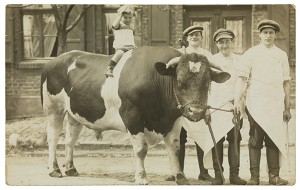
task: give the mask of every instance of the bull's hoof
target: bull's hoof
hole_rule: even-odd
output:
[[[190,183],[189,182],[183,174],[177,174],[176,177],[176,183],[179,185],[190,185]]]
[[[57,169],[53,170],[53,171],[49,173],[49,176],[58,178],[62,178],[62,174],[60,169]]]
[[[68,176],[78,176],[79,175],[76,169],[77,168],[70,168],[70,169],[65,171],[65,174]]]
[[[138,172],[140,173],[136,173],[135,178],[135,184],[138,185],[148,185],[148,182],[146,177],[146,173],[144,172]]]
[[[142,178],[144,179],[135,180],[135,184],[138,185],[148,185],[148,182],[146,178]]]

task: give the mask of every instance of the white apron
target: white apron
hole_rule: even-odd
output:
[[[250,60],[251,75],[246,98],[246,105],[251,115],[254,119],[268,135],[279,149],[280,153],[280,166],[284,158],[286,161],[286,126],[283,121],[284,101],[284,96],[283,81],[287,79],[289,72],[287,58],[285,53],[277,47],[267,48],[262,45],[259,45],[252,49],[245,57]]]

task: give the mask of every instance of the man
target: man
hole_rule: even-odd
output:
[[[246,97],[246,111],[250,125],[249,140],[248,146],[249,150],[250,167],[251,179],[246,183],[249,185],[259,185],[261,149],[263,148],[263,141],[265,142],[269,179],[269,183],[273,185],[285,185],[289,182],[279,177],[280,164],[280,158],[285,155],[286,151],[285,146],[285,131],[283,121],[287,122],[291,119],[290,106],[290,76],[288,58],[286,53],[273,44],[280,30],[280,25],[276,22],[272,20],[263,20],[259,22],[257,27],[259,32],[260,44],[249,49],[243,56],[241,60],[241,66],[237,83],[235,99],[234,103],[236,108],[241,107],[240,102],[241,95],[247,88]]]
[[[189,27],[183,31],[183,35],[186,39],[188,43],[188,47],[185,49],[187,54],[188,53],[196,53],[204,55],[207,57],[211,57],[212,55],[210,52],[200,47],[201,46],[202,36],[203,27],[199,26],[191,26]],[[198,175],[198,180],[211,181],[214,179],[209,175],[208,171],[204,166],[203,159],[204,153],[202,149],[196,144],[197,155],[200,172],[199,177]],[[187,143],[187,134],[186,129],[182,128],[180,136],[180,143],[179,162],[182,169],[183,171],[184,169],[185,147],[185,145],[186,141]],[[171,181],[175,180],[175,176],[168,176],[170,177],[166,178],[167,181]]]
[[[233,104],[234,90],[235,84],[237,77],[237,68],[238,70],[240,56],[233,53],[234,47],[234,43],[233,42],[235,37],[234,33],[230,30],[221,28],[216,31],[213,36],[213,39],[219,51],[218,53],[212,56],[212,60],[216,63],[218,63],[222,70],[229,73],[232,77],[224,83],[211,83],[211,93],[208,102],[210,106],[217,108],[221,107],[229,110],[233,108]],[[229,179],[231,184],[241,185],[245,185],[246,181],[240,178],[239,175],[240,143],[241,139],[240,128],[242,126],[235,126],[232,122],[233,114],[229,112],[224,112],[219,110],[211,114],[212,125],[219,130],[224,132],[224,136],[227,132],[228,150],[228,158],[230,173]],[[215,178],[212,182],[213,185],[223,185],[222,173],[218,166],[218,158],[213,147],[212,153],[213,165],[215,172]],[[217,149],[220,163],[223,171],[222,163],[223,165],[223,142],[225,141],[225,137],[222,137],[217,143]]]

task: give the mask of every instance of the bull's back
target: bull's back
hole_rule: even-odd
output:
[[[105,80],[104,72],[110,59],[109,56],[102,55],[79,51],[73,51],[61,55],[47,63],[42,71],[41,86],[41,91],[42,103],[45,103],[44,99],[48,98],[52,105],[58,104],[62,107],[56,110],[66,109],[70,111],[74,114],[77,114],[87,119],[93,121],[100,117],[103,112],[103,101],[101,101],[100,90]],[[48,104],[42,106],[51,106],[48,100]],[[100,107],[101,111],[96,107]],[[69,102],[63,102],[67,100]],[[47,92],[46,94],[42,92]]]

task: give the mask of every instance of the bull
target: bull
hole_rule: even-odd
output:
[[[106,130],[116,130],[129,133],[136,159],[135,184],[148,184],[144,163],[149,145],[154,145],[163,139],[169,154],[172,172],[176,178],[177,184],[189,184],[181,169],[178,160],[178,155],[180,144],[179,134],[182,126],[173,124],[181,115],[192,121],[198,121],[204,118],[207,111],[207,98],[210,82],[214,81],[219,83],[225,81],[231,76],[227,73],[221,72],[212,72],[206,57],[198,54],[183,54],[172,47],[150,47],[144,46],[125,53],[115,68],[113,78],[105,78],[104,72],[111,56],[95,54],[81,51],[72,51],[61,55],[45,64],[41,78],[41,94],[43,109],[47,119],[47,140],[49,149],[48,166],[50,177],[63,177],[57,161],[56,150],[59,136],[63,128],[63,120],[67,116],[65,147],[66,151],[65,172],[66,176],[78,176],[73,160],[73,153],[74,147],[83,126],[95,130],[98,134]],[[180,57],[178,64],[174,67],[166,69],[166,63],[176,57]]]

